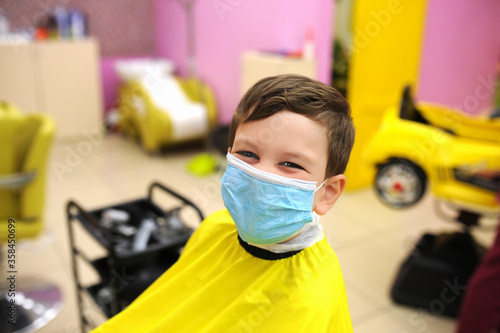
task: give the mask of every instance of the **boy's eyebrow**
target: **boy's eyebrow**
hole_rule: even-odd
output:
[[[308,154],[303,152],[299,152],[292,151],[288,152],[284,152],[284,156],[286,157],[299,159],[304,160],[304,159],[307,161],[312,163],[314,161],[313,154]]]
[[[237,143],[241,144],[245,144],[251,146],[249,147],[255,148],[255,143],[252,141],[255,141],[248,138],[244,137],[237,139],[233,142],[233,146]]]

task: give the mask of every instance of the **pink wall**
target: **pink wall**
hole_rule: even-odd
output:
[[[456,107],[470,114],[474,114],[491,107],[494,96],[495,69],[500,57],[500,2],[495,0],[458,1],[449,0],[429,0],[426,19],[426,27],[420,73],[418,99],[434,102]]]
[[[102,89],[104,108],[103,109],[105,116],[111,108],[116,106],[117,99],[118,95],[119,79],[114,69],[114,64],[117,59],[113,57],[102,57],[100,63]]]
[[[282,49],[294,50],[302,47],[307,29],[313,29],[316,45],[316,54],[318,65],[317,78],[325,83],[330,83],[332,38],[332,0],[302,0],[298,1],[278,0],[199,0],[194,2],[194,13],[196,28],[196,46],[198,76],[212,87],[219,105],[219,122],[223,124],[229,122],[240,97],[240,57],[243,51],[259,49],[277,50]],[[156,38],[157,54],[173,60],[177,66],[181,75],[187,75],[187,37],[185,12],[178,1],[155,0]]]

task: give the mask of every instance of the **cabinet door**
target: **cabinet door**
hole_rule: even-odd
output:
[[[14,44],[6,43],[0,45],[0,99],[14,104],[22,110],[27,112],[38,111],[39,101],[40,97],[35,87],[35,80],[36,74],[33,62],[33,56],[31,44]]]
[[[281,74],[281,57],[273,55],[266,55],[253,52],[243,53],[242,62],[241,87],[240,95],[244,95],[247,91],[250,88],[261,79],[269,76],[273,76]]]
[[[283,74],[290,74],[290,73],[303,75],[314,79],[316,76],[315,61],[311,59],[301,59],[289,58],[274,54],[268,54],[252,52],[243,53],[242,61],[241,94],[242,95],[251,87],[261,79],[269,76],[273,76]]]
[[[45,112],[54,117],[57,123],[57,134],[59,138],[76,137],[82,136],[84,132],[90,132],[96,129],[101,130],[102,104],[98,57],[98,50],[97,43],[92,39],[80,41],[64,41],[40,43],[35,45],[35,55],[40,74],[40,80],[37,80],[37,87],[40,91],[43,98],[41,105]]]

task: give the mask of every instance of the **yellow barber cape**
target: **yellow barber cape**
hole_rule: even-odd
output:
[[[250,246],[239,239],[235,225],[227,211],[223,210],[210,215],[191,236],[179,260],[130,305],[124,310],[96,329],[92,333],[113,332],[188,332],[225,332],[305,332],[310,333],[333,332],[337,333],[352,332],[352,328],[343,279],[337,257],[325,239],[312,246],[280,260],[271,257],[276,254]],[[258,257],[249,253],[249,248],[257,249],[256,254],[263,252],[271,255]]]

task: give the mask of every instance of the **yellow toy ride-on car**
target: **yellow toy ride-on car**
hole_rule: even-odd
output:
[[[377,194],[384,203],[392,207],[401,208],[408,207],[418,202],[425,192],[428,182],[434,196],[439,199],[469,207],[495,210],[499,208],[497,197],[500,182],[500,178],[482,176],[489,172],[500,169],[500,114],[494,113],[490,116],[468,116],[458,110],[440,105],[422,102],[415,105],[411,96],[410,88],[406,86],[400,106],[391,106],[385,113],[380,127],[363,153],[364,161],[377,170],[374,183]]]

